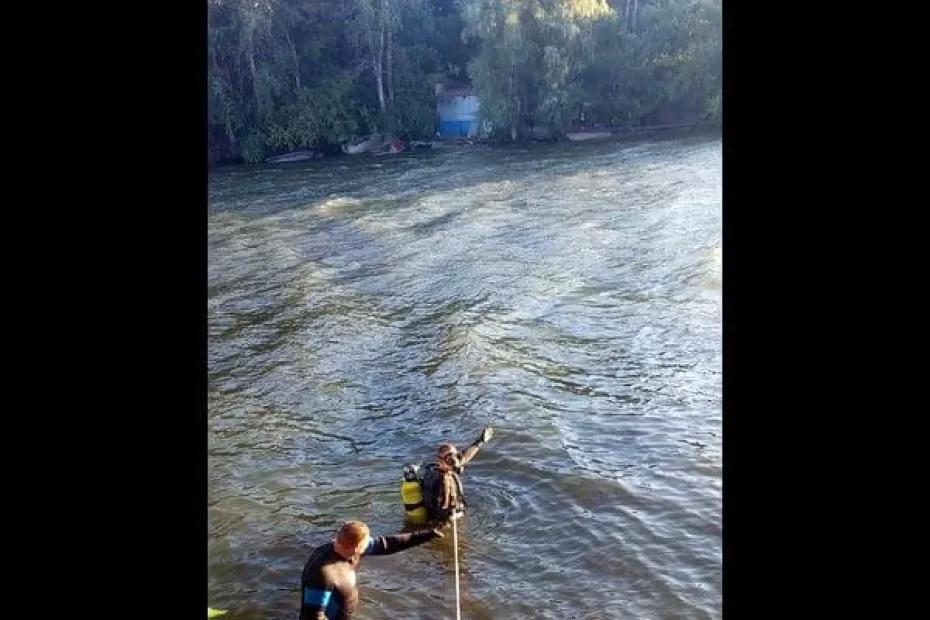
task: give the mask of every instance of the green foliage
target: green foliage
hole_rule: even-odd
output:
[[[265,147],[265,138],[259,130],[254,130],[242,141],[241,150],[241,155],[243,160],[247,163],[257,163],[262,161],[265,157],[266,152]]]
[[[469,73],[481,96],[483,117],[497,125],[512,124],[517,135],[523,134],[523,123],[547,125],[562,132],[579,120],[582,109],[585,113],[585,121],[615,125],[637,125],[663,111],[694,118],[719,118],[720,66],[720,2],[703,0],[658,0],[640,3],[635,25],[624,17],[625,2],[615,2],[616,9],[599,0],[461,0],[462,14],[466,24],[465,35],[481,40],[481,49],[469,65]]]
[[[359,127],[358,119],[349,95],[351,84],[344,78],[331,81],[317,88],[303,88],[297,91],[295,103],[284,105],[272,114],[263,131],[265,146],[271,149],[285,149],[325,147],[342,143],[350,139]]]
[[[557,132],[570,129],[584,117],[585,122],[630,127],[666,117],[719,122],[721,114],[721,4],[719,0],[640,0],[634,21],[627,11],[628,0],[299,0],[208,0],[209,113],[211,148],[215,153],[235,153],[245,161],[260,161],[268,152],[301,148],[330,148],[354,137],[377,131],[410,139],[430,138],[436,129],[436,83],[470,81],[481,100],[481,118],[492,123],[494,136],[504,139],[527,136],[531,125],[545,125]],[[382,65],[383,113],[376,78],[376,64]],[[392,35],[380,43],[379,28]]]
[[[430,139],[434,136],[436,129],[436,114],[435,99],[430,92],[402,92],[397,95],[394,111],[393,126],[393,133],[407,139],[419,139],[423,140]]]

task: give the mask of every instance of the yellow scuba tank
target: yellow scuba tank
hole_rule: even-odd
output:
[[[403,479],[401,483],[401,494],[407,518],[412,522],[418,524],[427,522],[427,512],[425,508],[421,481],[418,474],[419,466],[415,465],[405,465],[403,472]]]

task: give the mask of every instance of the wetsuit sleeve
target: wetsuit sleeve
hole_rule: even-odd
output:
[[[479,450],[482,444],[480,441],[476,441],[463,451],[461,451],[462,456],[460,462],[462,469],[466,465],[472,460]]]
[[[451,494],[452,490],[448,475],[444,475],[440,479],[438,486],[439,490],[439,506],[441,510],[447,510],[451,508],[451,501],[452,499]]]
[[[302,594],[302,603],[300,616],[301,620],[328,620],[327,612],[327,608],[333,609],[335,606],[334,594],[332,588],[315,588],[304,586]]]
[[[437,520],[444,522],[449,520],[452,516],[455,510],[457,502],[452,501],[453,488],[455,485],[455,480],[451,474],[441,476],[437,482],[436,487],[435,505],[431,517]]]
[[[397,534],[372,538],[366,551],[363,555],[369,555],[373,556],[393,554],[424,543],[433,539],[438,536],[433,530],[406,534]]]
[[[300,620],[346,620],[353,617],[358,605],[358,593],[356,587],[346,584],[318,588],[304,586]]]

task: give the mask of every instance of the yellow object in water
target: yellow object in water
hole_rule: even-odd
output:
[[[404,479],[401,484],[401,494],[407,517],[414,523],[424,523],[427,519],[427,513],[425,509],[421,484],[418,480],[408,480]]]
[[[213,618],[227,614],[229,610],[219,610],[208,608],[208,619]]]

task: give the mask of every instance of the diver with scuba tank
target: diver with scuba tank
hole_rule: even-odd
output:
[[[494,436],[493,428],[489,427],[484,428],[478,438],[464,451],[459,451],[454,444],[446,442],[438,447],[436,462],[424,466],[408,465],[404,466],[404,479],[401,484],[401,492],[407,517],[411,522],[419,524],[429,521],[448,523],[454,514],[464,512],[465,502],[461,476],[465,466],[475,457],[481,447]]]

